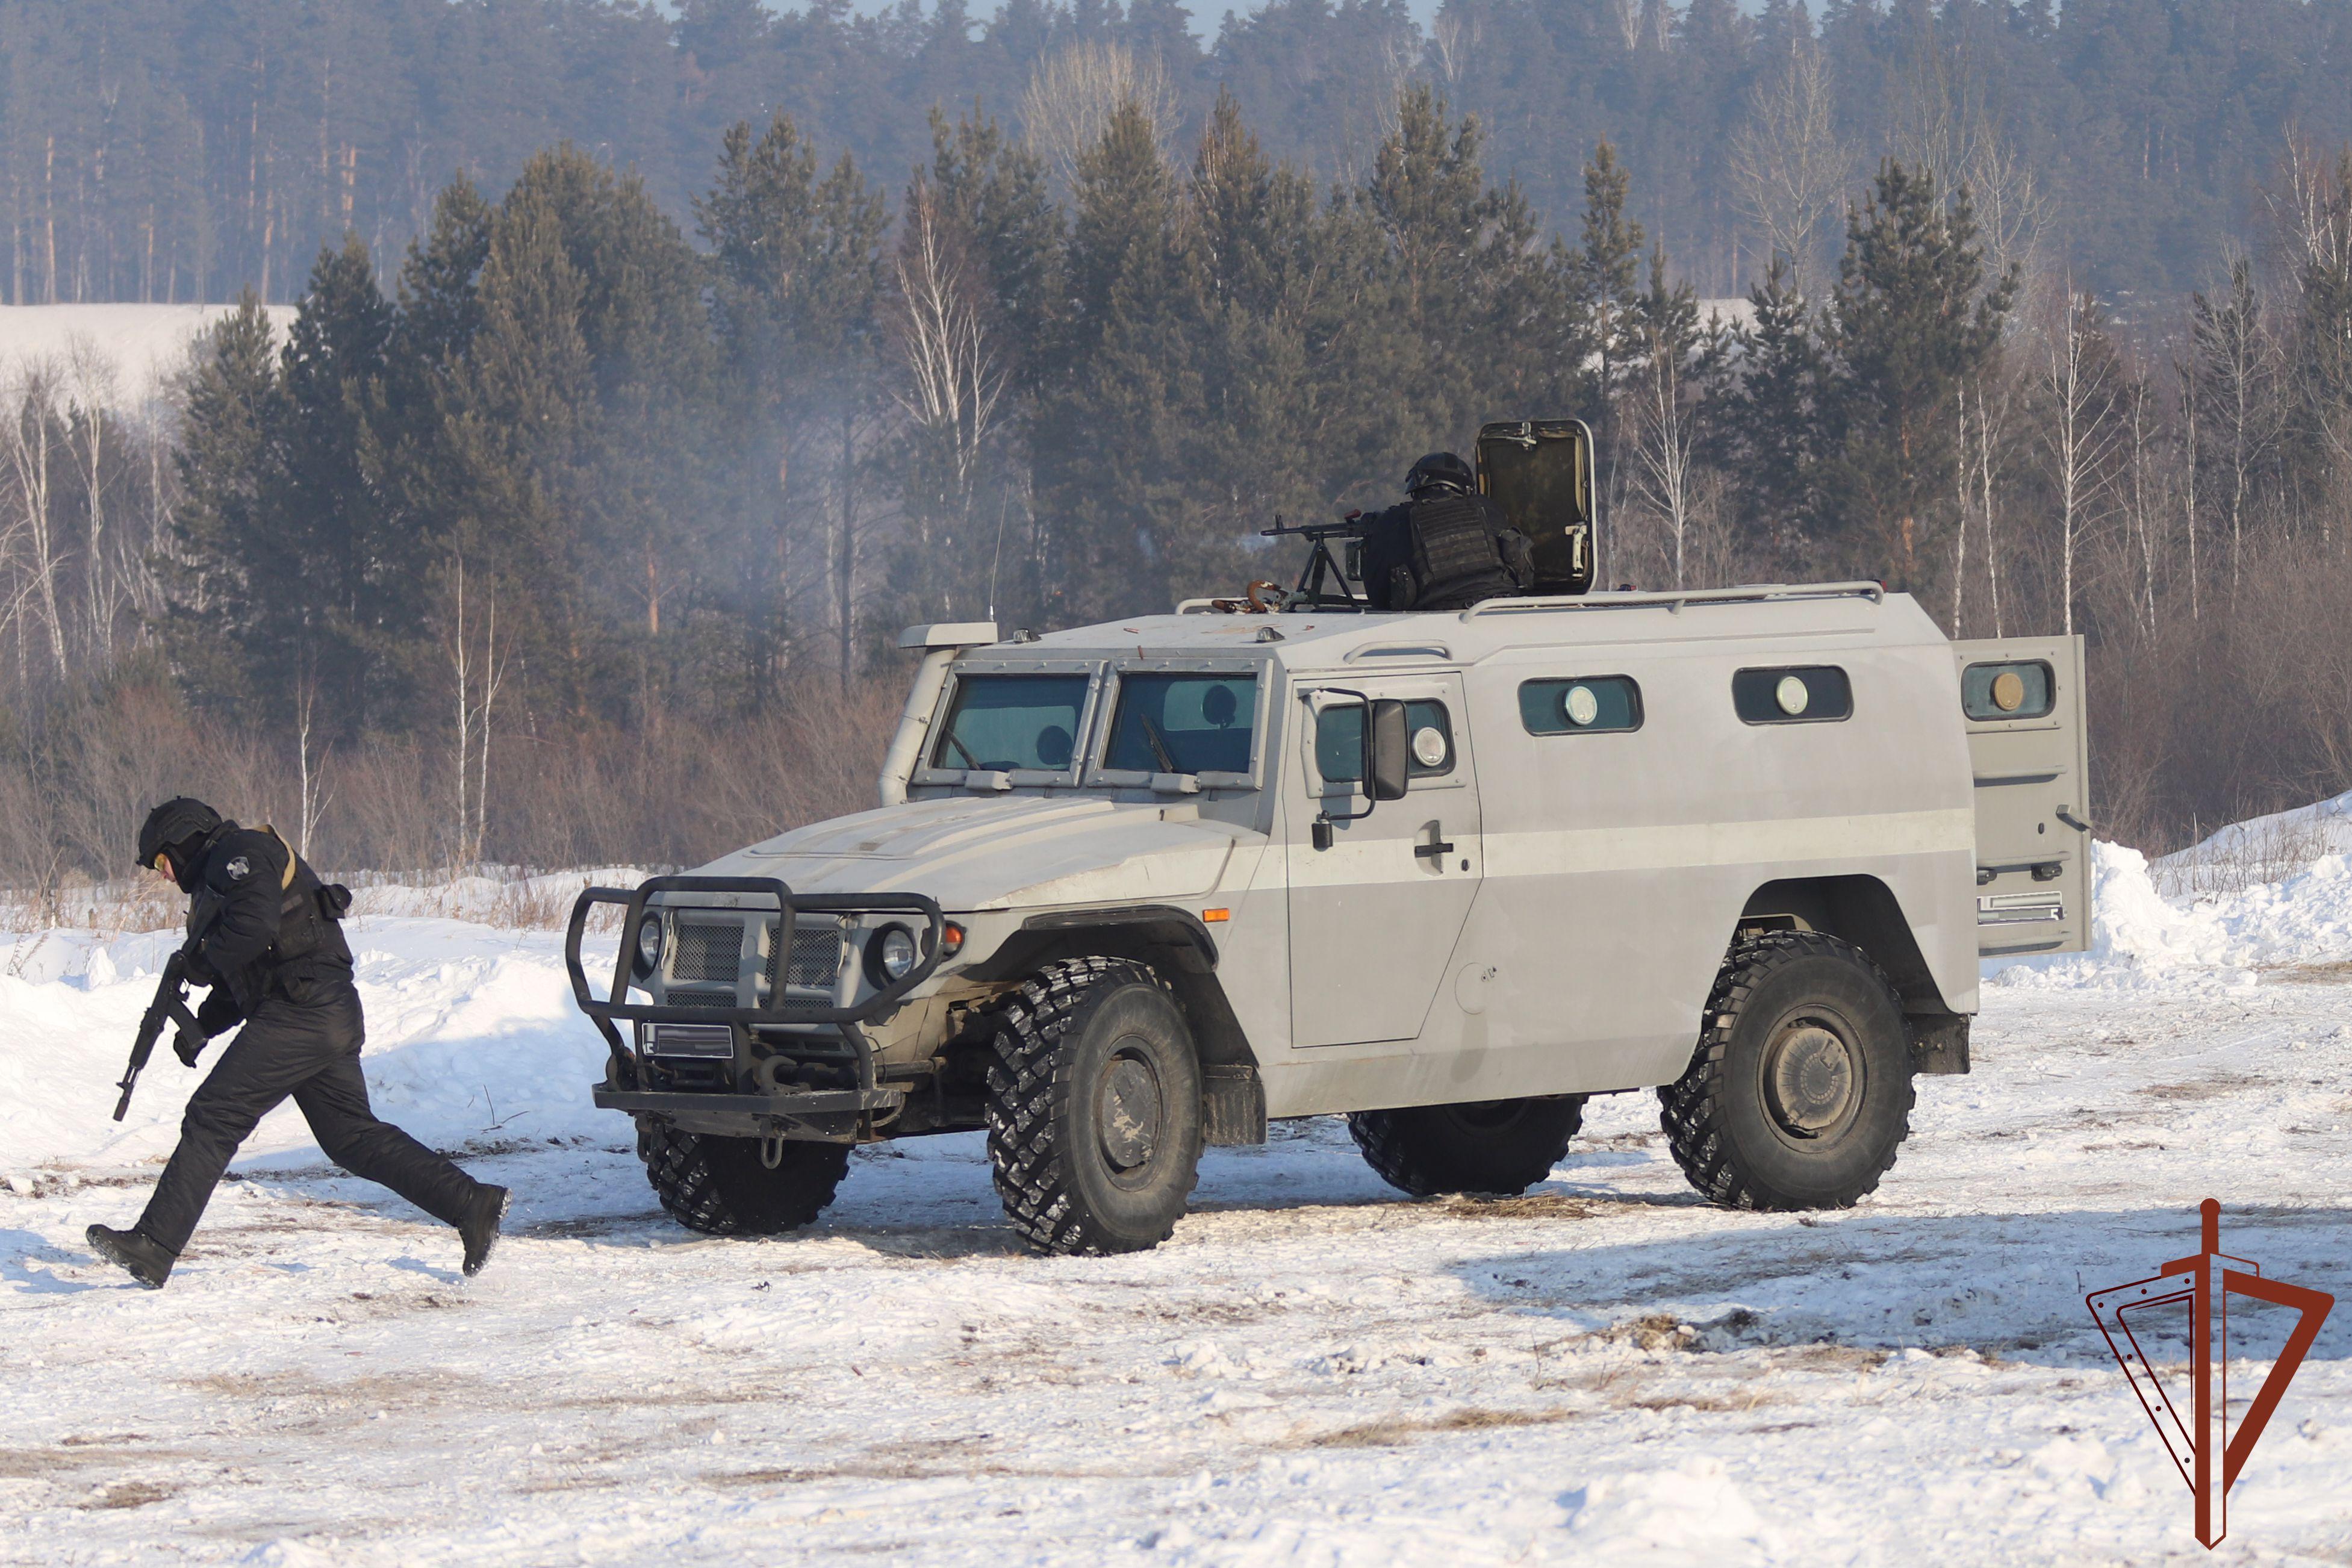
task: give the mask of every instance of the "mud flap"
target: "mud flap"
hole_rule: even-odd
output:
[[[1255,1067],[1247,1064],[1220,1064],[1203,1066],[1202,1094],[1203,1142],[1208,1146],[1247,1146],[1263,1144],[1266,1139],[1266,1118],[1264,1088]]]

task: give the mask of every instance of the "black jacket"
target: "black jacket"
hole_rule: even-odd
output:
[[[226,821],[207,837],[191,879],[195,884],[188,924],[197,960],[195,977],[214,987],[198,1016],[209,1034],[220,1032],[253,1012],[271,992],[305,1004],[351,985],[352,956],[338,921],[347,895],[325,889],[317,876],[272,828],[246,828]]]

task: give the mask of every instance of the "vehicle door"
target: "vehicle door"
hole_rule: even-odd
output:
[[[1964,723],[1973,772],[1977,827],[1977,921],[1980,953],[1985,956],[2083,951],[2090,937],[2090,833],[2083,638],[2074,637],[1957,641]]]
[[[1297,692],[1304,710],[1283,767],[1291,965],[1292,1039],[1302,1047],[1412,1039],[1420,1036],[1452,958],[1484,869],[1478,801],[1459,674],[1336,678]],[[1387,699],[1404,703],[1410,759],[1405,795],[1371,803],[1361,782],[1366,703]],[[1318,847],[1312,824],[1320,814],[1332,817],[1327,847]]]

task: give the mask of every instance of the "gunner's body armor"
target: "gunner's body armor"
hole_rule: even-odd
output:
[[[1522,593],[1532,579],[1527,542],[1492,500],[1473,492],[1438,488],[1374,516],[1365,532],[1364,585],[1373,608],[1381,610],[1460,610],[1486,599]]]

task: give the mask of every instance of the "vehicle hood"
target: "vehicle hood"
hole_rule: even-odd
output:
[[[714,861],[700,875],[778,877],[800,893],[913,892],[929,895],[950,912],[1178,900],[1215,889],[1236,848],[1264,847],[1264,835],[1217,821],[1166,820],[1160,805],[1070,796],[1000,796],[915,801],[806,826]]]

